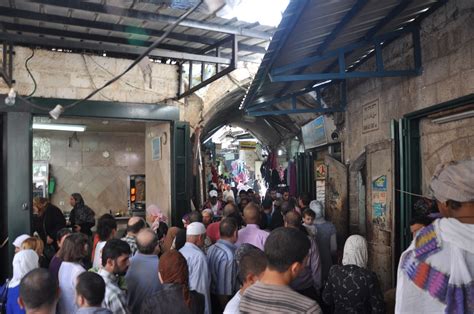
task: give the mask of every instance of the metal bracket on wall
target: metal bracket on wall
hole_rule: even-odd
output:
[[[11,43],[3,42],[2,45],[2,64],[0,70],[0,75],[8,86],[10,86],[14,83],[13,76],[13,46]]]
[[[318,84],[316,84],[310,88],[305,89],[270,101],[258,103],[251,106],[246,109],[248,115],[253,116],[282,115],[309,113],[322,113],[341,112],[345,111],[347,102],[346,85],[346,80],[338,80],[336,81],[330,81]],[[339,97],[337,106],[328,106],[323,99],[323,90],[332,86],[338,85]],[[307,94],[313,92],[313,98],[316,105],[314,108],[297,108],[297,104],[298,102],[297,97]],[[272,110],[262,110],[282,103],[286,103],[291,101],[291,109],[285,110],[274,109]]]
[[[224,47],[230,43],[232,49],[231,60],[230,64],[211,63],[205,62],[190,61],[181,62],[179,65],[178,90],[176,100],[190,95],[220,78],[228,74],[237,68],[238,41],[235,35],[231,35],[216,44],[201,51],[201,53],[205,55],[214,54],[216,58],[220,58],[221,54],[220,52],[222,47]],[[207,70],[213,68],[214,74],[206,79],[205,74]],[[197,77],[192,68],[196,68],[196,64],[199,71]],[[185,84],[183,92],[183,82],[187,81],[187,87]],[[227,66],[224,69],[223,66]]]

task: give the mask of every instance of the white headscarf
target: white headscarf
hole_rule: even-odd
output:
[[[324,208],[323,204],[319,201],[318,200],[314,200],[310,202],[309,207],[314,213],[315,211],[315,219],[318,220],[324,219]]]
[[[352,235],[347,239],[345,243],[342,264],[345,265],[354,265],[358,266],[362,268],[367,268],[368,256],[367,242],[365,238],[359,235]]]
[[[28,249],[26,250],[22,250],[15,254],[12,265],[13,265],[13,277],[9,284],[9,288],[15,287],[19,285],[22,278],[29,272],[34,269],[38,268],[39,266],[38,262],[39,258],[36,252],[32,250]]]

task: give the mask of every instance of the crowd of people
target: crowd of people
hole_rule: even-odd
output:
[[[13,261],[13,276],[0,291],[7,313],[305,313],[383,313],[390,312],[405,313],[424,312],[473,313],[474,307],[473,298],[474,250],[472,243],[474,232],[474,177],[462,175],[474,172],[474,161],[467,161],[448,165],[438,170],[430,185],[434,199],[423,208],[438,206],[442,218],[426,213],[417,215],[412,222],[414,241],[400,259],[395,305],[386,302],[376,274],[368,269],[369,253],[366,238],[354,234],[346,240],[340,262],[337,253],[336,228],[325,216],[323,204],[304,194],[295,199],[286,191],[269,190],[263,198],[251,190],[234,193],[229,189],[211,190],[205,206],[182,217],[184,228],[168,227],[167,218],[155,204],[148,207],[146,220],[135,216],[129,219],[125,233],[120,236],[115,219],[110,213],[99,216],[95,230],[94,210],[87,207],[79,194],[72,194],[70,202],[74,209],[68,227],[59,209],[44,199],[35,199],[35,236],[21,235],[13,242],[16,252]],[[49,223],[48,219],[54,219],[54,224]],[[54,254],[44,254],[48,250]]]

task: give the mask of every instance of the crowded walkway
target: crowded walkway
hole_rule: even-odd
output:
[[[130,217],[124,234],[119,235],[115,218],[107,213],[97,219],[80,194],[71,195],[72,216],[67,225],[60,211],[43,199],[35,199],[36,219],[49,219],[35,225],[40,227],[31,235],[20,235],[13,243],[16,252],[13,262],[13,277],[4,284],[0,294],[4,313],[207,313],[401,313],[474,313],[473,293],[474,253],[472,242],[474,231],[474,177],[463,174],[474,173],[474,161],[468,160],[439,166],[431,182],[432,200],[436,201],[439,212],[434,219],[415,219],[413,225],[428,220],[427,224],[415,230],[413,243],[403,254],[399,262],[395,304],[384,297],[376,274],[370,270],[370,255],[366,239],[359,235],[352,235],[346,240],[340,260],[331,238],[335,236],[334,226],[325,219],[324,206],[319,202],[298,199],[298,204],[307,204],[308,208],[281,206],[280,198],[286,192],[261,196],[253,191],[240,191],[226,201],[219,199],[216,189],[209,190],[210,201],[189,215],[185,228],[169,227],[166,215],[155,204],[148,207],[146,221],[139,217]],[[210,221],[205,221],[205,215],[210,214]]]

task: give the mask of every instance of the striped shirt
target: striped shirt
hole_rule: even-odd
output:
[[[212,313],[210,297],[210,277],[208,265],[206,256],[199,247],[192,243],[186,241],[185,245],[178,251],[185,257],[188,265],[189,275],[189,286],[190,290],[194,290],[204,295],[205,299],[205,313],[210,314]]]
[[[130,257],[134,256],[137,251],[138,250],[136,241],[136,237],[132,235],[127,235],[121,239],[129,244],[131,251]]]
[[[105,292],[105,296],[101,307],[107,308],[115,314],[126,314],[130,313],[127,307],[127,299],[126,292],[119,287],[118,282],[118,277],[101,268],[98,273],[104,280],[106,288]]]
[[[315,301],[297,293],[288,286],[276,285],[271,285],[265,284],[259,281],[247,289],[245,291],[241,299],[240,306],[240,313],[316,313],[318,314],[322,312],[319,306]]]
[[[237,289],[236,288],[237,266],[234,257],[236,246],[229,241],[220,239],[208,249],[208,259],[209,269],[211,276],[211,293],[218,295],[226,295],[230,296],[234,294]]]

